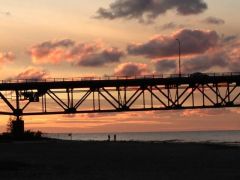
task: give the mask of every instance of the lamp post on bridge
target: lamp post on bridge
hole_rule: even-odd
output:
[[[181,41],[178,39],[175,40],[178,42],[179,46],[179,64],[178,62],[179,68],[179,77],[181,77]]]

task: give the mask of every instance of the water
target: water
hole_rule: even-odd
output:
[[[113,139],[114,134],[118,135],[117,136],[117,140],[122,141],[171,141],[173,140],[187,142],[204,142],[208,141],[213,142],[229,142],[227,143],[236,142],[240,142],[240,131],[207,131],[203,132],[148,132],[144,133],[144,132],[139,133],[110,133],[112,141]],[[108,136],[108,133],[99,133],[83,134],[79,133],[69,134],[59,133],[61,134],[45,134],[46,137],[54,138],[58,139],[67,140],[91,141],[103,141],[107,140]]]

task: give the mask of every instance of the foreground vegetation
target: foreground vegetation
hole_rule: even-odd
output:
[[[47,138],[42,137],[43,133],[39,131],[35,132],[30,130],[24,131],[24,127],[21,132],[16,133],[16,131],[14,131],[14,122],[16,122],[15,118],[14,117],[10,117],[7,125],[7,132],[2,134],[0,134],[0,141],[31,141],[47,139]],[[22,118],[20,117],[19,121],[22,121]]]
[[[20,141],[29,141],[42,140],[47,139],[42,136],[42,132],[39,131],[35,132],[28,130],[23,133],[23,134],[18,136],[14,135],[10,132],[4,133],[0,135],[0,141],[15,141],[13,140]]]

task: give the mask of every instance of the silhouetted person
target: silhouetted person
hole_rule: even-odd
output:
[[[108,133],[108,141],[110,142],[111,141],[111,137]]]
[[[69,133],[68,135],[72,141],[72,133]]]
[[[118,135],[114,134],[114,142],[118,141],[117,140],[117,136]]]

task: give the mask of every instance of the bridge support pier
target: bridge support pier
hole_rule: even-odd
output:
[[[24,132],[24,122],[21,118],[22,113],[23,111],[20,107],[20,93],[17,89],[16,91],[16,109],[14,111],[14,115],[16,116],[16,120],[12,122],[12,132],[13,136],[18,137],[19,137],[23,136]]]
[[[10,132],[14,135],[13,136],[17,137],[21,137],[24,133],[24,122],[25,121],[21,120],[18,116],[17,119],[12,122],[12,132]]]

